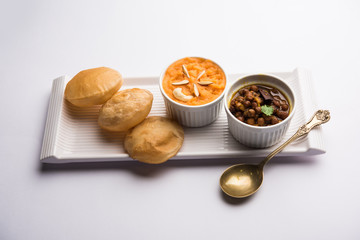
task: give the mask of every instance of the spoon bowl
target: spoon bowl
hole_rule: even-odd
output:
[[[330,119],[330,112],[327,110],[318,110],[313,116],[309,122],[300,127],[296,133],[289,139],[284,143],[272,152],[262,161],[258,165],[250,164],[240,164],[234,165],[230,167],[224,171],[220,178],[220,186],[224,193],[232,197],[237,198],[242,198],[247,197],[255,193],[260,187],[263,181],[263,170],[266,163],[278,153],[282,151],[289,144],[300,137],[307,135],[313,128],[329,121]]]
[[[246,197],[256,192],[260,187],[263,181],[263,172],[261,168],[257,165],[243,164],[237,164],[226,169],[220,178],[220,184],[221,188],[226,194],[230,196],[239,198]]]

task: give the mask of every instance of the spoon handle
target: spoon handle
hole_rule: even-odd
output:
[[[296,133],[280,146],[268,155],[259,165],[262,169],[264,167],[267,162],[277,154],[280,152],[288,145],[292,142],[300,137],[307,135],[313,128],[329,121],[330,119],[330,112],[327,110],[318,110],[307,123],[303,125],[298,129]]]

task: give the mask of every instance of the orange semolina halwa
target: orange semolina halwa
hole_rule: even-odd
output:
[[[194,106],[207,104],[218,98],[224,91],[226,84],[226,77],[224,72],[217,64],[210,60],[197,57],[186,57],[175,62],[168,67],[164,75],[162,86],[166,94],[173,100],[181,104]],[[173,91],[177,88],[181,88],[184,95],[193,97],[187,101],[182,101],[175,97]],[[188,79],[189,83],[178,85],[174,85],[172,84]],[[190,78],[187,77],[183,69],[183,64],[186,68]],[[194,88],[194,83],[196,86],[200,95],[196,95]],[[203,82],[212,83],[208,85],[202,85]],[[197,79],[200,74],[201,78]],[[201,74],[205,69],[205,73]]]

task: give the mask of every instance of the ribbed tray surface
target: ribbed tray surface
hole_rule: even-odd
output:
[[[71,162],[104,161],[113,161],[130,160],[123,147],[124,133],[113,133],[101,130],[97,123],[99,106],[88,108],[80,108],[73,106],[63,99],[63,92],[69,77],[60,77],[54,80],[49,104],[48,115],[44,135],[43,146],[40,159],[44,162],[56,163]],[[264,156],[277,146],[266,149],[250,149],[238,143],[230,134],[224,109],[222,109],[219,118],[211,125],[200,128],[185,128],[185,140],[183,146],[177,155],[173,159],[196,159],[254,157]],[[292,72],[272,73],[281,77],[294,88],[297,99],[297,109],[284,140],[288,138],[310,117],[316,109],[311,82],[311,77],[309,71],[297,69]],[[163,100],[158,85],[158,77],[146,77],[144,78],[132,78],[124,79],[123,89],[136,87],[150,90],[154,96],[153,106],[150,115],[167,116]],[[321,127],[313,131],[309,136],[293,144],[284,150],[280,155],[298,155],[305,154],[310,155],[324,153],[324,149],[321,136]],[[241,76],[242,74],[229,75],[229,84]]]

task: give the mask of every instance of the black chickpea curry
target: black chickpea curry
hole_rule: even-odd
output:
[[[231,100],[229,107],[230,112],[235,116],[238,120],[251,125],[258,126],[268,126],[276,124],[282,121],[288,117],[290,113],[291,109],[289,102],[283,93],[277,89],[273,87],[264,85],[257,84],[253,84],[242,88],[234,93]]]

